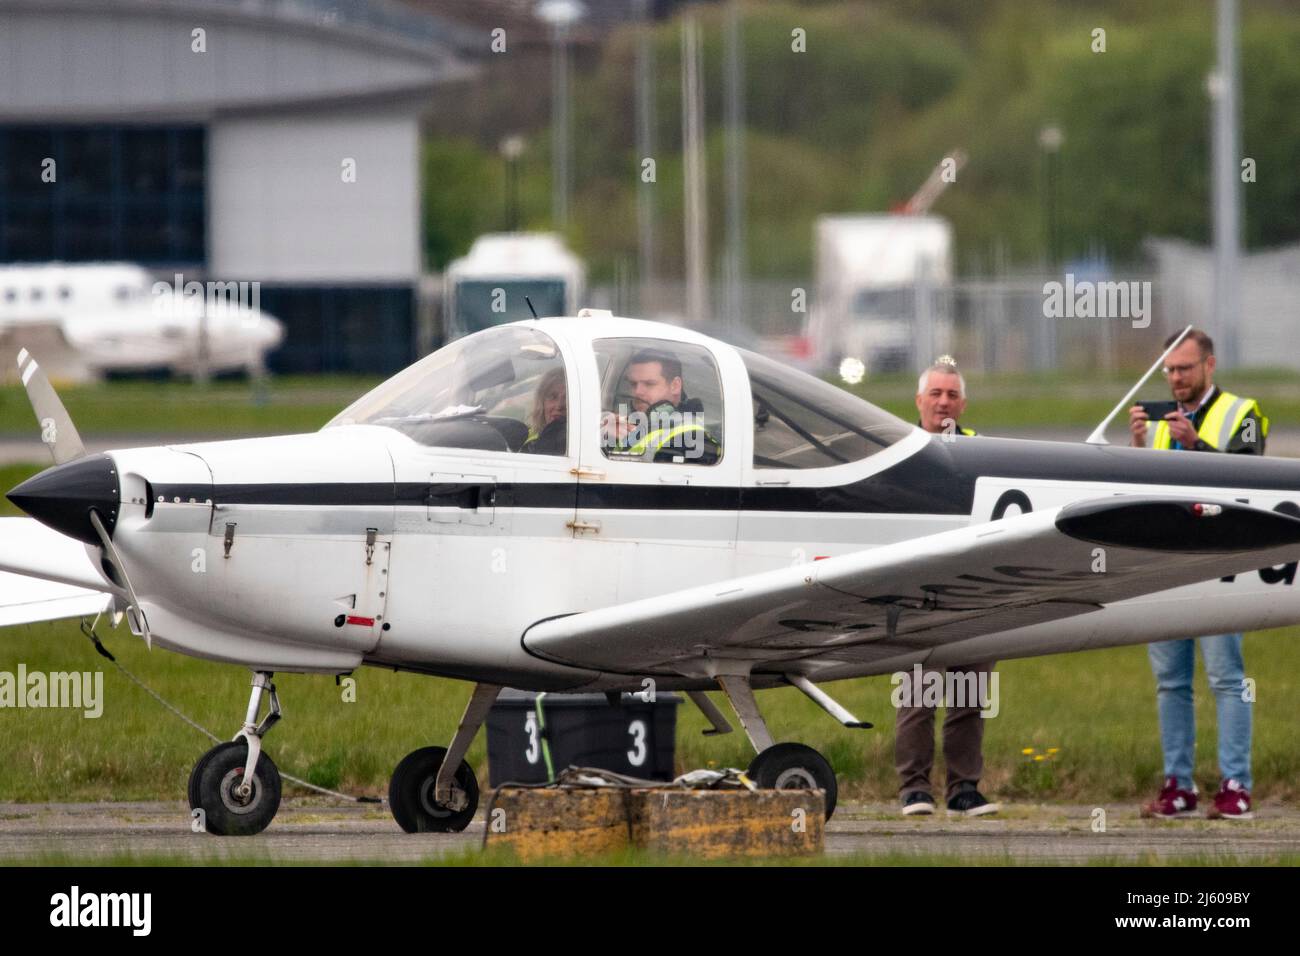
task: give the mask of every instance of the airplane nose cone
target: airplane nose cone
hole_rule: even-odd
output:
[[[106,453],[82,458],[50,468],[25,481],[7,494],[8,499],[25,512],[50,528],[89,544],[101,544],[88,515],[92,509],[98,512],[106,530],[111,535],[115,525],[120,499],[119,480],[113,460]]]

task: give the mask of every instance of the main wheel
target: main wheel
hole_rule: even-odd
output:
[[[241,740],[219,744],[200,758],[192,772],[188,788],[191,809],[203,809],[205,830],[211,834],[235,836],[257,834],[267,827],[277,812],[281,797],[281,777],[273,761],[265,751],[260,754],[251,783],[251,792],[245,797],[237,791],[243,781],[248,752],[247,741]]]
[[[447,751],[441,747],[426,747],[408,754],[397,766],[390,781],[389,796],[390,809],[396,821],[405,832],[462,832],[472,820],[477,809],[479,792],[476,776],[468,763],[462,760],[454,776],[454,786],[466,797],[462,809],[454,810],[435,802],[435,779]]]
[[[826,820],[831,818],[837,802],[837,783],[833,769],[823,756],[811,747],[796,743],[778,743],[759,753],[750,764],[746,775],[762,789],[791,790],[809,789],[824,791]]]

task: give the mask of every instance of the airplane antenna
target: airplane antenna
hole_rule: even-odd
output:
[[[1109,444],[1104,435],[1105,429],[1120,411],[1130,406],[1131,400],[1146,382],[1164,362],[1171,352],[1178,346],[1191,330],[1193,326],[1189,324],[1178,336],[1101,423],[1097,427],[1085,441],[1091,444]]]
[[[539,318],[537,313],[533,305],[529,296],[525,295],[525,301],[534,319],[536,320]]]

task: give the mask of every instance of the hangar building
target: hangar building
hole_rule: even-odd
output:
[[[421,262],[419,148],[421,111],[438,85],[463,79],[474,69],[466,55],[481,38],[462,27],[382,0],[0,0],[0,225],[0,262],[132,260],[168,277],[260,281],[262,307],[287,323],[287,344],[270,358],[274,370],[391,372],[411,360]]]

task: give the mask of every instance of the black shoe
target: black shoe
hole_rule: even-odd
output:
[[[904,815],[929,815],[934,813],[935,807],[933,798],[930,794],[923,791],[914,791],[907,796],[904,802],[902,811]]]
[[[978,790],[975,785],[967,783],[962,785],[958,792],[948,801],[948,815],[953,816],[979,816],[997,813],[1000,808],[999,804],[989,802]]]

